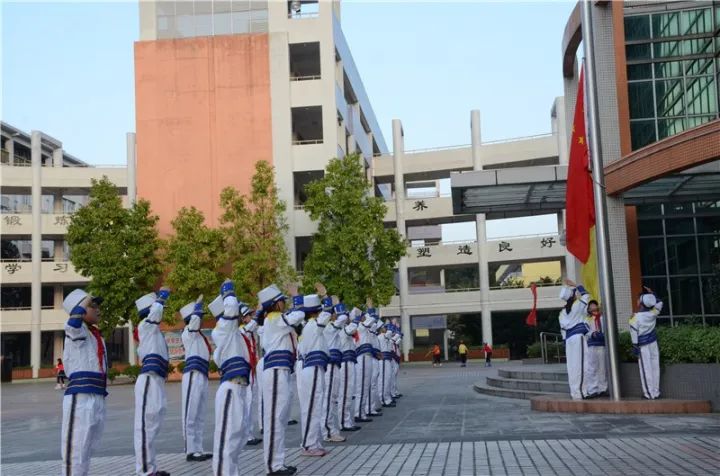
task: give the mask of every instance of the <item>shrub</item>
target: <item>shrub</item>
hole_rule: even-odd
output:
[[[176,366],[175,365],[175,370],[176,370],[180,373],[182,373],[184,371],[185,365],[185,360],[178,362]]]
[[[217,364],[212,360],[210,360],[209,365],[209,371],[212,373],[218,372],[219,369],[218,368]]]
[[[720,363],[720,327],[704,327],[697,325],[682,325],[674,327],[658,327],[657,331],[661,362],[665,364],[684,363]],[[632,354],[632,346],[629,332],[621,332],[619,338],[619,352],[621,361],[632,361],[637,359]]]
[[[527,346],[527,357],[530,358],[540,358],[542,355],[541,350],[541,346],[540,342],[536,342]]]
[[[112,367],[110,367],[107,372],[107,377],[110,382],[113,382],[115,379],[120,373],[119,371]]]
[[[131,382],[135,382],[139,375],[141,370],[141,366],[139,365],[130,365],[124,370],[123,374],[130,378]]]

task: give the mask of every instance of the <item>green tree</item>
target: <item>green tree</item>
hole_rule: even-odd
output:
[[[168,304],[169,315],[173,317],[180,307],[197,298],[199,294],[204,294],[206,298],[212,299],[217,293],[223,278],[222,269],[227,262],[227,254],[225,250],[224,236],[220,229],[210,228],[206,225],[203,213],[194,207],[189,208],[183,207],[171,223],[175,234],[166,241],[164,257],[167,274],[166,281],[173,291]]]
[[[238,190],[228,187],[221,191],[221,205],[224,210],[221,221],[232,268],[232,275],[239,299],[252,303],[255,299],[255,292],[272,283],[283,285],[297,278],[289,260],[289,255],[283,237],[289,230],[284,214],[286,210],[286,203],[279,199],[274,174],[274,169],[267,161],[258,161],[255,167],[255,173],[251,181],[251,190],[248,196],[241,195]]]
[[[370,184],[366,178],[359,155],[353,154],[341,159],[332,159],[328,165],[324,177],[309,184],[306,189],[308,197],[305,207],[313,220],[319,220],[318,232],[314,236],[311,250],[304,264],[304,288],[309,291],[316,281],[323,282],[331,293],[340,295],[348,304],[355,305],[364,303],[369,296],[376,305],[386,305],[395,293],[394,272],[395,263],[406,253],[406,245],[397,230],[385,228],[383,220],[387,210],[382,198],[371,195]]]
[[[102,297],[100,328],[107,337],[118,326],[137,319],[134,302],[138,297],[152,288],[161,273],[161,267],[158,253],[161,243],[156,229],[157,217],[151,214],[149,201],[139,200],[130,208],[124,208],[116,186],[105,177],[100,180],[93,180],[88,204],[73,214],[71,223],[68,228],[67,239],[71,252],[71,262],[81,275],[91,278],[87,288],[90,293]]]

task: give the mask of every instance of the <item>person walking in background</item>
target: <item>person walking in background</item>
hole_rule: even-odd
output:
[[[491,367],[492,353],[493,353],[492,348],[487,342],[483,342],[483,349],[485,356],[485,367]]]
[[[435,343],[429,352],[425,355],[426,357],[432,355],[433,363],[433,367],[442,366],[441,360],[441,351],[440,346],[436,343]]]
[[[460,358],[461,363],[461,367],[466,367],[468,355],[468,349],[466,345],[463,343],[465,342],[461,340],[459,345],[458,347],[458,351]]]
[[[58,358],[57,360],[57,364],[55,368],[56,372],[56,384],[55,389],[61,389],[66,387],[65,382],[66,376],[62,359]]]

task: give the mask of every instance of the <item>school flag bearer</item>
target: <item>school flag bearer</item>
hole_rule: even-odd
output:
[[[297,345],[297,338],[294,327],[301,323],[305,316],[301,309],[304,297],[297,295],[297,288],[290,289],[293,295],[293,309],[286,313],[285,308],[286,297],[274,283],[258,292],[258,301],[262,307],[255,316],[263,327],[261,343],[264,350],[262,383],[263,399],[263,442],[265,469],[268,475],[277,476],[293,475],[297,470],[294,466],[285,465],[285,431],[290,405],[290,375],[294,368]]]
[[[208,377],[211,348],[209,341],[202,332],[201,327],[204,313],[202,295],[196,301],[189,303],[180,309],[180,313],[186,325],[182,334],[182,340],[185,353],[185,364],[182,377],[181,414],[186,457],[186,461],[204,461],[212,458],[212,454],[204,453],[203,448],[203,437],[208,394]]]
[[[325,376],[325,393],[323,399],[322,413],[323,419],[323,437],[326,442],[343,442],[347,439],[340,435],[340,410],[338,402],[339,398],[342,367],[342,359],[341,342],[344,325],[347,320],[347,313],[339,316],[333,316],[333,298],[326,296],[322,299],[323,312],[331,316],[331,322],[325,327],[324,336],[327,344],[329,355],[329,361]]]
[[[656,320],[663,307],[663,302],[658,300],[651,288],[645,287],[638,300],[638,310],[629,321],[631,338],[634,352],[638,357],[639,368],[644,398],[653,400],[660,397],[660,361],[656,330]]]
[[[64,393],[61,438],[62,472],[63,476],[83,476],[89,473],[91,453],[99,447],[104,425],[106,388],[107,363],[105,343],[97,326],[99,319],[98,305],[102,302],[101,298],[91,296],[81,289],[75,289],[64,299],[63,308],[70,315],[65,327],[63,359],[65,370],[69,377],[69,383]]]
[[[215,424],[213,454],[213,472],[215,476],[239,476],[245,468],[240,457],[241,450],[246,444],[249,427],[246,418],[246,410],[250,372],[249,351],[240,330],[238,321],[241,315],[250,314],[250,308],[236,299],[234,283],[227,278],[221,287],[220,294],[211,304],[211,311],[217,318],[217,323],[212,332],[212,338],[216,346],[213,357],[219,368],[221,383],[217,391],[215,401]]]
[[[571,395],[573,399],[579,400],[587,397],[586,362],[587,348],[586,335],[589,331],[585,318],[587,314],[587,306],[591,298],[582,285],[575,286],[571,281],[567,281],[567,285],[562,287],[560,293],[560,299],[567,303],[561,311],[559,317],[561,332],[565,342],[568,379]]]
[[[301,359],[302,366],[297,377],[298,391],[301,413],[301,444],[303,456],[323,457],[327,452],[322,445],[322,406],[325,382],[325,373],[329,360],[329,355],[324,332],[330,317],[330,313],[322,312],[321,300],[317,294],[304,295],[303,310],[306,320],[298,346],[298,353]]]
[[[342,327],[339,333],[339,349],[342,353],[342,358],[339,377],[339,393],[337,406],[341,429],[341,431],[356,431],[362,428],[354,424],[354,403],[355,387],[356,365],[357,361],[356,350],[356,346],[354,338],[357,332],[357,322],[351,322],[346,307],[343,303],[339,303],[334,306],[334,311],[337,317],[336,324]]]
[[[169,297],[171,291],[164,286],[156,293],[149,293],[138,299],[136,305],[139,315],[143,319],[137,327],[139,339],[137,354],[143,364],[135,385],[135,405],[134,442],[136,465],[136,474],[141,475],[166,476],[170,473],[158,470],[156,462],[156,440],[161,428],[166,409],[165,381],[168,373],[169,353],[166,341],[160,329],[165,303]]]

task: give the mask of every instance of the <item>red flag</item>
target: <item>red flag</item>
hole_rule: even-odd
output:
[[[589,155],[585,123],[584,96],[584,74],[582,68],[580,74],[570,147],[566,195],[566,247],[581,263],[587,263],[590,253],[590,231],[595,224],[595,212],[593,192],[593,184],[589,167]]]
[[[530,288],[533,295],[533,306],[531,311],[526,319],[526,325],[531,326],[537,327],[537,287],[536,283],[531,283]]]

